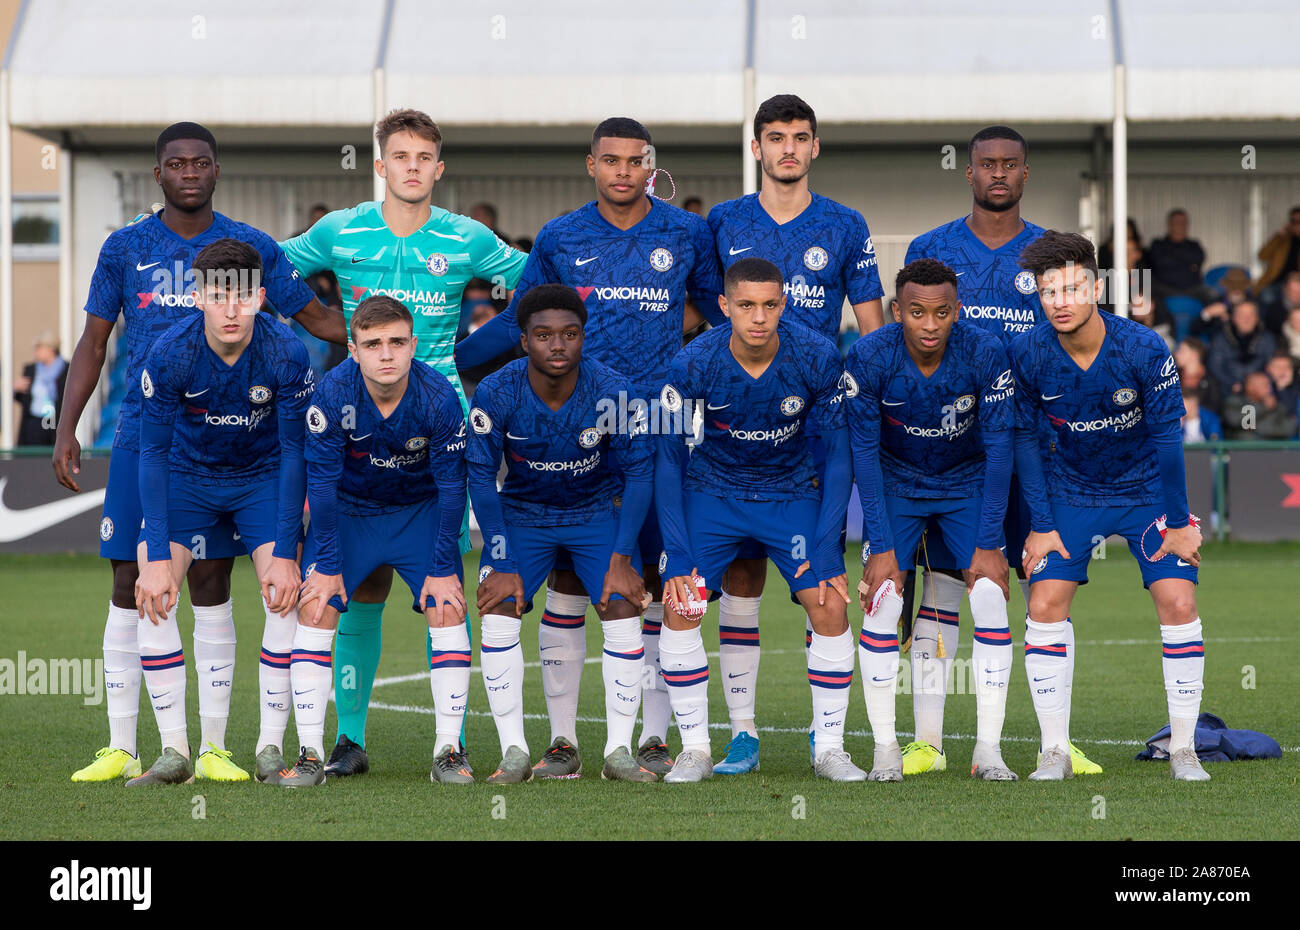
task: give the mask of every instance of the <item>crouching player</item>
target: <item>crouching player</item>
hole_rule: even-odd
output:
[[[999,749],[1012,656],[1007,604],[1009,567],[1000,546],[1012,464],[1013,380],[1000,339],[958,319],[957,277],[949,267],[933,259],[917,259],[897,273],[895,322],[856,342],[845,365],[858,390],[848,401],[848,421],[856,476],[863,507],[866,558],[860,596],[866,614],[859,642],[863,687],[876,746],[871,781],[901,781],[904,763],[895,736],[895,684],[898,668],[898,623],[904,572],[914,569],[914,554],[926,526],[937,526],[963,571],[976,631],[973,658],[977,700],[977,738],[970,775],[988,780],[1015,781],[1018,776],[1004,765]]]
[[[477,602],[482,617],[481,662],[489,703],[497,726],[503,758],[490,783],[513,783],[531,780],[533,771],[524,734],[522,696],[524,672],[520,619],[561,553],[567,553],[602,622],[607,731],[602,778],[652,783],[658,777],[633,759],[631,742],[642,691],[644,665],[641,614],[647,596],[639,573],[637,538],[651,503],[653,456],[644,413],[617,423],[620,392],[628,392],[627,380],[602,364],[582,357],[586,307],[576,290],[564,285],[546,284],[532,287],[517,303],[516,313],[527,358],[516,360],[485,379],[476,390],[470,415],[469,462],[471,499],[484,537]],[[504,485],[498,493],[495,479],[504,454],[507,470]]]
[[[293,624],[298,584],[297,548],[301,537],[304,485],[303,416],[313,389],[307,351],[287,327],[259,311],[266,292],[260,285],[262,265],[258,250],[241,240],[221,239],[204,248],[194,259],[195,301],[201,311],[163,332],[150,351],[141,374],[143,412],[139,482],[144,517],[136,594],[141,616],[138,629],[142,668],[164,746],[157,763],[127,786],[192,782],[185,712],[185,666],[175,611],[179,584],[193,561],[206,557],[207,540],[222,519],[231,518],[254,563],[267,609],[267,630],[279,623]],[[289,715],[289,700],[282,696],[270,716],[264,703],[257,758],[258,778],[284,767],[281,746]]]
[[[703,610],[692,606],[697,589],[717,589],[723,573],[748,539],[761,544],[814,624],[807,666],[813,699],[817,775],[835,781],[863,781],[866,777],[842,748],[855,647],[847,623],[847,583],[839,541],[852,485],[843,400],[844,370],[835,345],[815,331],[781,319],[785,304],[781,270],[764,259],[743,259],[727,269],[720,305],[730,320],[693,341],[674,358],[660,400],[663,411],[678,418],[677,429],[660,429],[656,466],[655,495],[666,546],[659,572],[665,580],[665,622],[660,641],[661,666],[682,737],[682,751],[664,781],[696,782],[713,775],[708,732],[707,662],[699,625]],[[810,416],[820,424],[826,449],[825,483],[819,489],[805,427]],[[702,419],[702,437],[687,460],[687,444],[696,415]]]
[[[307,491],[311,520],[304,548],[300,616],[294,642],[292,671],[295,702],[311,693],[310,714],[298,703],[298,725],[306,759],[277,778],[280,785],[320,784],[325,776],[321,762],[325,713],[332,677],[330,659],[333,636],[351,593],[376,569],[389,565],[405,580],[413,595],[413,609],[427,618],[430,653],[430,680],[435,712],[435,752],[430,778],[433,782],[472,783],[474,775],[458,745],[469,691],[471,650],[467,631],[458,538],[465,507],[465,420],[457,392],[444,375],[423,364],[412,364],[416,351],[412,314],[403,304],[385,295],[363,299],[351,317],[350,358],[326,374],[307,413]]]
[[[1160,337],[1138,323],[1096,310],[1103,287],[1091,242],[1077,234],[1049,231],[1021,252],[1020,265],[1034,274],[1047,322],[1018,338],[1011,349],[1016,382],[1016,469],[1032,512],[1023,565],[1032,566],[1024,662],[1041,731],[1041,756],[1030,780],[1059,780],[1073,776],[1067,737],[1069,689],[1062,685],[1068,656],[1065,632],[1077,586],[1088,582],[1087,568],[1094,541],[1115,533],[1126,538],[1155,605],[1163,647],[1163,672],[1171,730],[1169,749],[1172,778],[1190,781],[1208,780],[1193,746],[1203,684],[1204,645],[1195,592],[1201,535],[1196,521],[1189,515],[1180,422],[1184,412],[1176,363]],[[1056,450],[1045,480],[1033,432],[1043,418],[1052,426]]]

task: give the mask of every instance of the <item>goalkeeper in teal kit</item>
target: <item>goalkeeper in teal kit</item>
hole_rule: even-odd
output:
[[[504,244],[486,225],[431,205],[432,189],[445,168],[440,159],[442,132],[428,115],[408,108],[390,113],[375,126],[381,155],[375,169],[388,185],[385,200],[329,213],[303,234],[280,244],[302,276],[330,269],[338,279],[348,322],[360,301],[378,294],[395,298],[409,309],[414,319],[415,357],[447,377],[469,412],[453,358],[463,287],[475,276],[512,290],[521,276],[526,255]],[[392,580],[392,569],[379,568],[354,593],[340,619],[334,660],[338,731],[337,742],[324,772],[331,778],[364,773],[370,768],[364,744],[367,710],[381,649],[381,617]],[[467,522],[462,528],[461,551],[469,551]]]

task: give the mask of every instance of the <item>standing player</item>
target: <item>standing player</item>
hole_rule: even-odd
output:
[[[103,641],[110,740],[90,765],[73,773],[72,781],[105,781],[140,774],[136,748],[141,671],[134,592],[138,573],[136,546],[142,516],[139,490],[140,376],[146,354],[158,335],[195,312],[191,264],[198,251],[222,237],[251,243],[262,260],[262,281],[270,303],[318,337],[341,344],[346,340],[342,315],[321,305],[268,235],[213,211],[212,198],[220,170],[215,139],[205,127],[184,121],[166,128],[156,140],[154,177],[162,189],[164,208],[112,233],[101,248],[86,305],[86,325],[72,358],[52,459],[57,478],[66,488],[79,493],[80,447],[75,437],[77,424],[100,378],[110,338],[119,315],[126,317],[127,387],[114,440],[100,533],[100,556],[111,560],[114,581]],[[236,643],[229,583],[234,557],[246,552],[228,524],[207,540],[206,560],[195,560],[187,576],[195,615],[194,654],[200,684],[201,752],[194,770],[197,778],[244,780],[248,774],[231,763],[224,744]],[[274,611],[267,611],[267,636],[288,646],[293,628]],[[287,715],[287,708],[268,712]]]
[[[695,327],[682,308],[688,294],[712,324],[724,322],[718,307],[721,279],[712,236],[704,220],[645,193],[654,170],[651,135],[637,120],[611,117],[595,127],[586,166],[595,183],[596,200],[543,226],[530,253],[515,298],[541,283],[558,282],[575,288],[589,310],[583,354],[615,370],[630,382],[631,398],[657,399],[669,362],[681,347],[683,330]],[[565,777],[581,770],[575,734],[580,679],[586,652],[585,623],[588,590],[562,554],[548,588],[546,608],[539,626],[539,647],[545,654],[542,673],[551,727],[552,745],[534,769],[538,777]],[[658,670],[658,639],[663,613],[656,562],[663,545],[653,508],[638,540],[645,583],[656,600],[646,609],[644,625],[646,664],[656,669],[646,682],[638,763],[662,775],[673,764],[664,741],[670,714],[667,691]],[[514,304],[457,347],[457,363],[464,369],[499,354],[520,341]]]
[[[851,303],[860,334],[867,334],[882,325],[881,287],[874,248],[866,221],[859,212],[809,191],[808,173],[820,150],[814,110],[796,95],[778,95],[762,103],[755,116],[751,151],[763,170],[762,191],[714,206],[708,217],[723,267],[752,256],[767,259],[782,269],[788,303],[785,318],[817,331],[838,345],[844,299]],[[749,542],[721,580],[720,625],[720,664],[729,686],[726,693],[733,737],[726,759],[715,769],[720,775],[749,772],[758,766],[758,741],[754,718],[759,649],[758,614],[767,571],[761,548]],[[807,429],[820,481],[826,452],[819,437],[820,427],[814,417]],[[810,624],[805,642],[812,641]]]
[[[1007,126],[989,126],[975,133],[969,144],[966,177],[974,198],[970,213],[916,237],[908,247],[906,262],[925,257],[939,260],[957,272],[963,320],[1000,337],[1009,355],[1013,339],[1045,320],[1032,278],[1018,266],[1019,252],[1042,234],[1043,228],[1021,218],[1020,205],[1028,175],[1026,139]],[[912,637],[911,659],[916,737],[903,751],[905,775],[944,770],[943,723],[947,679],[959,642],[958,612],[965,585],[958,559],[949,553],[941,532],[926,534],[926,556],[934,571],[925,571],[920,608]],[[1028,510],[1013,476],[1005,522],[1006,557],[1018,575],[1027,608],[1029,588],[1019,558],[1028,529]],[[1071,744],[1076,773],[1100,773],[1100,768]],[[1073,650],[1070,645],[1066,689],[1072,680]],[[1072,642],[1073,629],[1067,628],[1067,642]],[[941,636],[944,658],[937,656]]]
[[[1014,383],[1001,340],[958,318],[957,275],[937,260],[919,259],[902,268],[896,279],[896,322],[856,342],[845,364],[859,390],[848,402],[848,421],[864,519],[865,557],[860,603],[867,612],[859,644],[863,684],[876,747],[871,780],[901,781],[904,765],[894,732],[898,654],[897,625],[902,599],[879,595],[890,585],[899,592],[924,529],[937,524],[963,570],[975,625],[974,656],[979,727],[970,774],[987,780],[1012,781],[1018,778],[1002,761],[999,746],[1012,658],[1011,637],[1007,616],[1008,566],[1001,549],[1007,492],[1011,474]]]
[[[186,727],[186,667],[175,612],[179,585],[192,561],[204,558],[207,539],[219,530],[222,518],[232,520],[258,574],[267,610],[294,624],[304,492],[303,419],[313,387],[307,350],[288,328],[260,310],[264,297],[259,252],[247,243],[225,238],[205,247],[194,259],[195,303],[201,310],[163,333],[148,354],[140,376],[142,403],[139,476],[144,523],[139,549],[140,573],[136,586],[141,664],[162,739],[162,754],[153,767],[127,785],[173,784],[193,781]],[[283,768],[279,732],[259,735],[258,775]]]
[[[387,295],[406,304],[415,319],[416,359],[447,377],[468,410],[452,356],[463,290],[469,280],[478,276],[510,290],[518,282],[526,256],[506,244],[481,223],[432,205],[433,187],[444,171],[441,130],[427,114],[409,108],[388,113],[375,127],[381,155],[374,168],[388,186],[385,199],[329,213],[301,235],[282,244],[300,274],[309,275],[330,269],[337,276],[348,320],[364,297]],[[341,617],[336,650],[335,691],[339,718],[337,739],[326,773],[339,777],[368,771],[365,736],[368,705],[381,650],[381,621],[386,597],[392,585],[392,568],[381,567],[352,593],[349,610]],[[462,523],[462,552],[469,550],[468,525]],[[354,668],[357,674],[344,676],[338,669]]]
[[[334,631],[353,591],[381,564],[396,568],[411,589],[414,609],[427,619],[436,738],[431,781],[451,783],[472,783],[472,770],[457,746],[467,705],[471,649],[463,618],[462,568],[458,540],[465,503],[465,420],[458,395],[445,376],[413,360],[418,350],[412,315],[403,304],[387,296],[371,296],[363,300],[352,315],[350,357],[323,378],[307,416],[307,489],[311,521],[303,552],[304,577],[292,669],[299,735],[306,760],[274,779],[283,786],[320,784],[327,777],[319,762],[331,679],[330,652]]]
[[[578,293],[568,286],[552,284],[530,288],[516,304],[527,358],[513,361],[480,383],[470,415],[471,494],[484,538],[478,593],[483,673],[504,757],[491,783],[530,781],[534,774],[524,736],[522,693],[524,673],[520,618],[562,551],[567,553],[601,619],[607,732],[602,778],[652,783],[658,777],[632,759],[631,742],[641,695],[644,651],[640,616],[644,593],[636,542],[652,498],[653,452],[644,415],[620,422],[611,415],[628,389],[626,379],[601,363],[582,357],[587,309]],[[504,455],[507,473],[499,494],[495,479]]]
[[[814,624],[807,661],[816,730],[816,774],[834,781],[860,781],[867,778],[842,748],[855,647],[847,622],[848,598],[840,538],[852,484],[843,399],[848,381],[835,345],[803,325],[783,321],[783,274],[772,262],[748,258],[728,268],[722,307],[730,322],[695,339],[674,359],[661,395],[662,409],[678,417],[677,429],[659,431],[655,493],[666,545],[659,572],[665,579],[665,622],[660,644],[661,664],[682,739],[682,750],[665,781],[694,782],[712,775],[707,708],[708,665],[699,626],[704,604],[692,611],[695,591],[713,586],[746,539],[759,540]],[[826,450],[823,486],[818,484],[806,436],[806,422],[816,416]],[[687,458],[687,446],[696,412],[702,417],[702,438]]]
[[[1163,340],[1147,327],[1096,309],[1104,288],[1090,241],[1076,234],[1047,231],[1021,254],[1021,265],[1035,276],[1038,293],[1051,325],[1040,325],[1016,341],[1011,356],[1017,385],[1016,462],[1033,519],[1022,562],[1032,567],[1024,662],[1041,731],[1041,756],[1030,780],[1059,780],[1074,775],[1066,730],[1070,692],[1063,685],[1068,645],[1065,639],[1073,596],[1079,584],[1085,584],[1093,540],[1117,534],[1126,538],[1155,605],[1163,647],[1163,669],[1171,731],[1169,747],[1171,774],[1176,780],[1208,781],[1193,746],[1204,676],[1204,645],[1195,592],[1201,534],[1188,508],[1180,422],[1184,413],[1177,367]],[[1055,447],[1045,484],[1037,434],[1044,419],[1051,425]]]

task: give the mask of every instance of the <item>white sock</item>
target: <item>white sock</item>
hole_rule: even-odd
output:
[[[1067,665],[1064,673],[1066,697],[1065,721],[1067,741],[1069,738],[1069,731],[1072,702],[1072,686],[1075,663],[1075,641],[1074,630],[1071,618],[1067,616],[1065,633],[1063,640],[1067,648]]]
[[[958,618],[961,600],[965,593],[965,583],[942,573],[925,571],[923,575],[921,604],[913,629],[911,653],[913,700],[916,739],[942,749],[945,699],[959,642]],[[946,657],[938,659],[938,643],[941,635]]]
[[[292,703],[290,665],[297,623],[295,617],[281,617],[277,612],[266,610],[259,664],[259,686],[260,728],[256,746],[258,752],[268,745],[282,750],[284,735],[288,725]]]
[[[1162,667],[1170,719],[1171,733],[1169,748],[1170,755],[1182,748],[1194,748],[1194,731],[1199,712],[1203,684],[1204,664],[1204,649],[1200,617],[1191,623],[1180,625],[1164,625],[1160,627],[1163,650]]]
[[[1065,622],[1041,623],[1026,619],[1025,665],[1033,702],[1040,726],[1041,736],[1040,749],[1044,752],[1055,746],[1069,752],[1065,720],[1067,697],[1064,686],[1063,676],[1068,661],[1065,640]]]
[[[1010,677],[1013,651],[1007,608],[1001,589],[990,578],[980,577],[975,583],[968,597],[974,624],[974,641],[972,659],[975,681],[977,709],[977,741],[995,749],[999,746],[1005,715],[1006,700]]]
[[[110,747],[124,750],[133,756],[137,755],[137,724],[142,674],[138,640],[138,610],[118,607],[110,602],[103,642],[106,700],[110,731]]]
[[[520,640],[521,620],[517,617],[495,614],[483,615],[481,626],[481,667],[490,709],[494,717],[503,758],[508,747],[517,746],[528,754],[528,748],[524,733],[523,703],[524,661]]]
[[[324,724],[333,677],[331,657],[334,630],[296,624],[290,670],[290,681],[293,692],[294,714],[300,747],[316,750],[317,757],[323,760]],[[296,610],[289,614],[296,620]]]
[[[824,636],[814,632],[808,654],[808,676],[812,694],[813,718],[815,722],[814,737],[817,756],[843,748],[844,732],[854,665],[854,649],[852,633],[847,628],[843,633],[833,636]]]
[[[186,722],[186,679],[185,662],[179,629],[176,620],[176,605],[156,626],[147,619],[137,619],[137,631],[144,682],[151,699],[160,733],[162,749],[170,747],[189,758]]]
[[[864,614],[863,624],[858,641],[858,651],[868,718],[875,746],[887,746],[897,742],[896,727],[896,688],[899,664],[898,622],[904,605],[902,597],[895,592],[882,597],[875,614]]]
[[[458,749],[466,709],[470,675],[471,651],[468,630],[462,622],[448,628],[429,628],[429,641],[432,653],[430,660],[430,681],[435,713],[435,753],[447,746]]]
[[[673,711],[677,719],[683,749],[709,751],[708,712],[708,666],[699,625],[686,630],[673,630],[664,624],[660,636],[660,656],[664,679],[668,687]]]
[[[236,633],[233,620],[233,603],[228,599],[224,604],[213,606],[194,606],[193,654],[196,667],[201,729],[200,755],[210,743],[218,749],[226,749],[225,736],[229,712],[236,651]]]
[[[667,687],[663,680],[660,664],[659,642],[664,610],[662,601],[656,601],[647,606],[642,623],[642,636],[645,653],[642,682],[642,728],[638,745],[644,744],[649,737],[656,737],[666,740],[672,710]]]
[[[760,648],[758,623],[761,597],[736,597],[723,591],[719,604],[720,668],[733,739],[743,731],[757,737],[755,726],[756,678],[760,660]]]
[[[551,730],[551,741],[563,736],[577,746],[576,722],[580,683],[586,652],[585,615],[589,601],[585,596],[562,594],[548,590],[545,610],[539,625],[538,635],[542,678]]]
[[[601,625],[604,641],[602,656],[602,675],[604,680],[607,735],[604,753],[606,758],[620,746],[627,748],[635,756],[631,742],[641,698],[641,685],[643,677],[644,653],[640,617],[602,621]]]

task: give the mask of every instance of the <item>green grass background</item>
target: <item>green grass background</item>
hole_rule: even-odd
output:
[[[74,695],[0,695],[4,763],[0,770],[0,838],[79,840],[168,839],[1299,839],[1300,762],[1295,751],[1278,760],[1209,765],[1210,784],[1175,784],[1165,764],[1132,761],[1140,743],[1166,722],[1157,624],[1131,555],[1113,544],[1074,603],[1077,655],[1071,732],[1074,740],[1106,773],[1056,784],[974,782],[966,776],[975,727],[974,696],[950,695],[945,725],[949,770],[892,785],[830,784],[812,778],[806,755],[810,697],[804,669],[802,614],[791,605],[778,574],[771,572],[761,615],[763,654],[757,698],[762,743],[762,772],[691,785],[605,783],[599,778],[603,701],[599,664],[588,663],[582,681],[579,733],[586,773],[580,780],[512,786],[441,786],[428,782],[434,728],[427,678],[377,687],[373,701],[427,712],[371,708],[368,740],[373,772],[362,778],[332,780],[317,790],[286,791],[252,783],[195,785],[127,792],[120,783],[76,785],[68,777],[108,741],[105,710]],[[1206,692],[1202,707],[1237,727],[1262,730],[1288,748],[1300,746],[1300,633],[1300,545],[1205,545],[1199,593],[1206,638]],[[106,564],[89,556],[0,556],[0,658],[99,658],[109,582]],[[228,744],[243,767],[251,768],[257,725],[257,658],[263,618],[251,567],[244,561],[235,568],[234,594],[239,646]],[[1022,777],[1034,768],[1037,730],[1023,668],[1023,604],[1015,591],[1010,607],[1017,648],[1004,732],[1004,758]],[[410,610],[399,578],[386,613],[381,678],[425,670],[422,622]],[[496,767],[499,749],[477,665],[471,682],[470,759],[481,780]],[[527,736],[535,759],[549,742],[539,668],[526,669]],[[860,681],[854,680],[846,747],[867,768],[871,749]],[[727,721],[717,672],[716,608],[705,620],[705,645],[711,654],[710,717],[715,724]],[[146,766],[158,753],[157,729],[146,701],[139,719],[141,753]],[[524,620],[525,661],[537,662],[537,609]],[[198,739],[197,699],[192,664],[188,690],[190,739]],[[599,623],[588,612],[588,657],[600,656]],[[180,615],[187,658],[192,654],[192,615],[185,600]],[[911,697],[899,695],[898,728],[911,729]],[[970,656],[970,618],[963,604],[961,658]],[[730,731],[713,730],[714,758],[720,758]],[[472,603],[477,555],[465,560]],[[335,717],[331,704],[325,736],[332,743]],[[1243,687],[1248,666],[1253,668],[1254,688]]]

